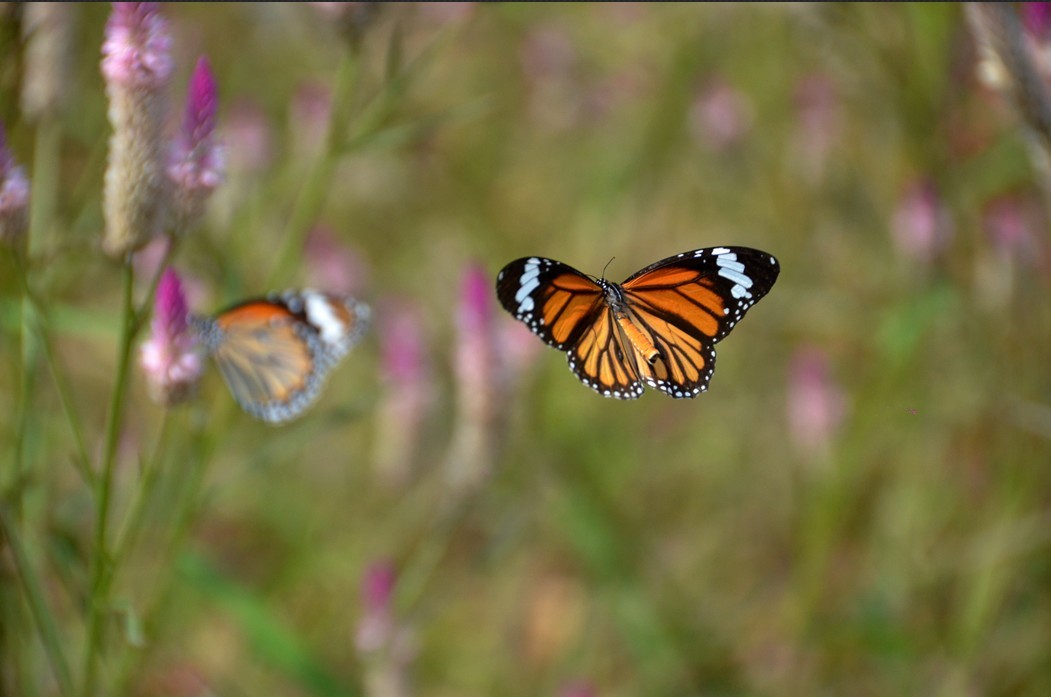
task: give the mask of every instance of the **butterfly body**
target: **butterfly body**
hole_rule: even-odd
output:
[[[570,368],[584,384],[607,397],[634,399],[642,395],[644,384],[676,398],[693,398],[707,389],[716,362],[714,344],[726,336],[751,306],[770,290],[780,270],[776,258],[762,251],[743,247],[712,247],[684,252],[649,265],[619,284],[603,279],[594,279],[561,262],[541,257],[527,257],[511,262],[498,274],[496,292],[504,308],[550,345],[567,352]]]
[[[234,398],[249,414],[269,423],[281,423],[298,417],[317,399],[329,373],[360,339],[369,326],[370,311],[367,305],[348,296],[307,289],[300,291],[289,291],[239,303],[212,317],[194,317],[191,321],[206,350],[211,354]]]

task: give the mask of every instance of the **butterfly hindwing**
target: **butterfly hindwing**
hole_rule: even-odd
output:
[[[602,308],[600,316],[588,326],[576,344],[567,352],[570,370],[586,385],[604,396],[622,399],[636,399],[644,392],[636,364],[635,350],[613,318],[613,313],[608,309]]]

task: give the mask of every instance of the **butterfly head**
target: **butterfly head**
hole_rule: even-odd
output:
[[[596,282],[603,290],[607,304],[615,313],[624,311],[626,305],[624,293],[621,286],[613,282],[602,279],[597,279]]]

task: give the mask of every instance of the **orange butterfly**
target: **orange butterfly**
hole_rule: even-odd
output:
[[[360,339],[369,326],[370,311],[367,305],[348,296],[308,290],[290,291],[240,303],[210,318],[195,317],[190,320],[205,347],[214,358],[231,393],[244,410],[253,416],[269,423],[280,423],[299,417],[318,397],[328,374]]]
[[[633,400],[642,394],[644,384],[677,398],[692,398],[706,390],[715,366],[715,344],[726,336],[749,309],[770,290],[780,271],[776,258],[765,252],[743,247],[714,247],[680,253],[644,268],[620,284],[587,276],[562,262],[540,257],[521,258],[505,266],[497,276],[496,292],[504,308],[555,349],[567,351],[570,369],[583,383],[604,396]]]

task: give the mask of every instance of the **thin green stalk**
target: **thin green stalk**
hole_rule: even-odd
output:
[[[323,146],[313,164],[297,199],[284,232],[282,244],[276,256],[276,262],[267,280],[268,287],[287,274],[298,258],[294,253],[302,248],[307,233],[327,197],[330,182],[347,133],[347,123],[350,104],[356,89],[359,73],[357,52],[348,49],[338,71],[333,92],[332,106]]]
[[[15,569],[42,643],[57,680],[60,693],[66,697],[71,697],[74,693],[72,676],[53,617],[40,591],[43,586],[33,570],[17,530],[17,526],[11,518],[6,505],[0,502],[0,531],[7,542]]]
[[[206,438],[207,432],[198,427],[193,429],[192,445],[187,456],[179,458],[189,463],[189,480],[185,482],[172,510],[170,520],[171,536],[157,554],[156,565],[161,568],[173,568],[176,557],[192,524],[209,462],[218,444],[216,434],[226,432],[224,425],[232,412],[229,402],[207,421],[212,438]],[[142,622],[146,636],[152,636],[173,584],[176,579],[176,574],[167,574],[152,589],[152,597],[143,603]],[[117,673],[115,694],[126,692],[136,660],[141,661],[155,646],[148,641],[141,653],[127,652]]]
[[[166,448],[170,431],[171,413],[170,409],[164,409],[156,445],[151,456],[146,462],[127,514],[119,529],[113,546],[111,570],[118,568],[141,531],[146,505],[152,498],[161,468],[161,464]],[[105,591],[108,591],[113,574],[107,574]]]
[[[102,460],[96,486],[96,502],[97,510],[92,559],[88,630],[85,648],[83,680],[81,687],[81,697],[89,697],[95,693],[103,620],[108,608],[105,580],[110,573],[109,567],[111,563],[106,539],[114,465],[121,430],[132,348],[135,332],[135,318],[132,294],[134,278],[133,266],[129,255],[123,265],[122,331],[119,350],[116,381],[107,417],[106,436]]]
[[[22,260],[14,253],[14,265],[24,297],[28,298],[35,320],[35,335],[49,369],[74,441],[75,453],[74,463],[84,482],[92,486],[94,478],[89,466],[90,460],[88,455],[80,419],[74,408],[68,383],[58,364],[51,342],[50,329],[45,307],[31,290]]]

